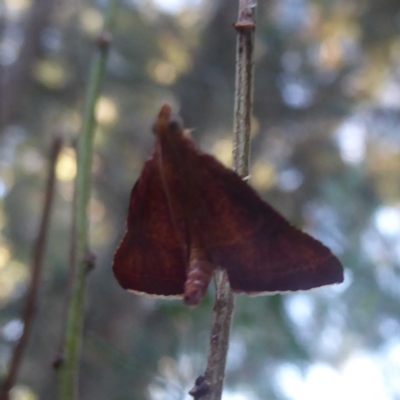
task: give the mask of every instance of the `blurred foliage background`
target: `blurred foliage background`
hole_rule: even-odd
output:
[[[306,292],[255,298],[237,296],[227,369],[225,400],[328,399],[399,400],[400,394],[400,6],[398,0],[259,0],[256,42],[251,184],[288,219],[326,243],[341,258],[347,272],[344,284]],[[192,135],[202,148],[231,165],[234,78],[236,2],[229,0],[121,0],[101,98],[96,108],[97,126],[93,172],[93,194],[90,205],[91,242],[98,264],[89,279],[80,382],[81,399],[145,400],[186,399],[196,377],[204,371],[212,316],[212,291],[199,307],[191,310],[178,301],[157,300],[125,293],[112,277],[111,262],[114,251],[123,234],[130,191],[152,146],[151,124],[161,103],[168,102],[180,111],[187,127],[194,127]],[[106,0],[0,0],[1,127],[0,140],[0,377],[5,374],[12,349],[23,327],[20,317],[29,275],[32,244],[36,235],[43,196],[47,153],[53,134],[60,133],[67,139],[57,166],[57,193],[35,325],[18,382],[12,393],[12,400],[56,399],[56,380],[51,365],[60,348],[67,290],[73,183],[76,171],[75,144],[82,125],[83,100],[96,38],[100,32]]]

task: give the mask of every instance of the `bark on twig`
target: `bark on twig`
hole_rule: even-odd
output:
[[[8,400],[9,396],[9,392],[14,385],[19,371],[24,353],[27,345],[34,320],[36,306],[44,255],[46,248],[48,231],[52,208],[55,189],[55,172],[57,159],[62,145],[62,141],[61,137],[57,136],[53,139],[49,158],[48,173],[42,212],[38,234],[33,250],[33,257],[30,281],[26,297],[24,310],[22,318],[23,326],[22,334],[13,351],[9,367],[8,372],[3,382],[0,393],[0,400]]]
[[[249,174],[250,140],[253,88],[253,63],[255,18],[256,0],[239,0],[239,12],[238,21],[234,26],[237,32],[235,99],[234,122],[234,148],[233,153],[234,169],[242,178],[247,178]],[[210,346],[206,372],[203,377],[199,377],[190,393],[195,399],[214,400],[221,400],[229,340],[230,329],[234,305],[234,300],[226,271],[216,271],[215,278],[216,295],[214,309],[214,321],[210,339]]]
[[[235,135],[233,152],[234,164],[234,170],[243,178],[247,178],[249,174],[250,145],[251,120],[253,100],[253,64],[254,42],[256,0],[239,0],[239,15],[238,22],[234,25],[237,31],[236,68],[235,97],[234,130]]]

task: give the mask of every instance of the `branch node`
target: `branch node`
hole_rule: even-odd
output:
[[[255,23],[252,21],[238,21],[237,23],[233,24],[234,28],[238,31],[242,32],[251,31],[255,30]]]
[[[109,48],[112,42],[112,40],[113,38],[111,33],[107,31],[103,31],[98,37],[96,41],[97,46],[99,47],[100,51],[108,51]]]
[[[54,370],[59,370],[62,366],[64,364],[64,360],[65,360],[63,355],[62,354],[58,354],[55,358],[52,363],[52,366]]]
[[[85,265],[86,263],[86,272],[87,274],[93,271],[96,265],[96,255],[92,252],[88,250],[85,255],[84,260]]]
[[[195,400],[199,400],[200,398],[208,393],[210,389],[210,385],[208,384],[206,380],[205,375],[200,375],[195,381],[195,386],[189,391],[189,395],[191,395],[194,399]]]

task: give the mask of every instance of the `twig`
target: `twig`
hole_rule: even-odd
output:
[[[250,139],[253,93],[253,63],[254,43],[255,21],[255,11],[258,0],[239,0],[239,14],[238,21],[235,25],[237,32],[236,67],[235,98],[234,123],[234,136],[235,134],[233,153],[235,171],[244,178],[249,176]]]
[[[89,202],[91,179],[92,152],[94,135],[95,119],[94,112],[105,70],[106,60],[111,40],[111,31],[117,8],[118,0],[109,0],[108,6],[105,17],[103,32],[97,40],[98,53],[92,67],[86,101],[83,130],[79,142],[78,148],[76,185],[75,189],[76,203],[74,221],[76,227],[74,263],[76,267],[69,307],[64,352],[59,370],[59,394],[61,400],[72,400],[77,398],[78,361],[80,352],[82,325],[84,310],[84,295],[87,274],[93,265],[93,257],[89,256],[87,207]]]
[[[237,31],[236,70],[234,122],[234,145],[233,154],[235,171],[244,178],[249,177],[250,139],[253,87],[253,59],[256,0],[239,0],[239,9],[238,22],[234,25]],[[210,339],[210,346],[207,367],[204,377],[199,378],[190,393],[195,399],[214,400],[221,400],[231,323],[234,306],[234,300],[226,271],[216,271],[215,278],[216,295],[214,309],[214,321]]]
[[[204,400],[220,400],[222,395],[226,361],[229,344],[229,339],[231,322],[234,306],[234,299],[233,294],[230,288],[228,277],[225,271],[221,270],[216,272],[214,277],[216,294],[215,292],[214,316],[214,320],[210,338],[208,362],[205,374],[205,381],[209,386],[209,391],[205,395]]]
[[[9,396],[9,392],[14,385],[19,371],[26,346],[28,342],[34,319],[43,261],[46,248],[49,225],[53,202],[55,187],[55,169],[57,160],[62,144],[62,140],[60,136],[54,136],[49,156],[48,173],[41,219],[37,238],[33,250],[33,254],[31,276],[25,302],[25,306],[22,317],[23,327],[22,333],[13,351],[8,372],[3,382],[0,393],[0,400],[8,400]]]

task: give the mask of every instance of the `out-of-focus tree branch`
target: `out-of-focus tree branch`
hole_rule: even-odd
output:
[[[49,157],[49,161],[48,174],[41,220],[37,238],[34,248],[32,265],[31,276],[25,303],[25,307],[22,318],[23,324],[23,330],[20,338],[13,351],[8,371],[0,390],[0,400],[8,400],[10,391],[15,383],[29,337],[34,320],[37,295],[39,288],[41,274],[48,235],[48,231],[52,208],[56,181],[55,174],[56,165],[62,144],[62,137],[56,136],[53,141]]]
[[[69,301],[63,359],[59,372],[59,392],[61,400],[70,400],[78,398],[78,371],[84,312],[84,299],[87,275],[94,265],[94,260],[89,249],[90,245],[88,233],[89,229],[87,210],[90,197],[91,181],[91,173],[95,127],[96,123],[95,109],[102,85],[106,67],[106,63],[112,38],[111,33],[113,28],[119,0],[110,0],[104,15],[103,33],[97,39],[97,53],[93,62],[87,91],[82,134],[79,140],[77,158],[77,173],[75,189],[74,222],[73,253],[73,263],[74,273],[71,291],[71,297]]]

